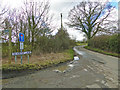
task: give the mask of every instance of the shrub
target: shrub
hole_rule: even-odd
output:
[[[119,48],[118,41],[119,43],[118,38],[118,34],[114,34],[116,35],[105,35],[95,36],[95,37],[91,39],[89,43],[90,43],[90,47],[97,48],[107,51],[116,52],[116,53],[120,52],[119,50],[118,52],[118,46]]]
[[[110,37],[109,40],[109,50],[115,52],[119,53],[118,52],[120,53],[119,49],[117,48],[119,47],[118,42],[119,42],[118,39],[118,35],[114,35]]]
[[[32,49],[32,54],[39,55],[42,53],[47,53],[56,52],[60,52],[64,50],[68,49],[73,46],[75,45],[75,41],[70,39],[68,34],[66,30],[65,29],[63,30],[59,29],[58,33],[54,36],[50,35],[48,36],[44,34],[45,35],[38,36],[35,38],[34,47],[32,47],[32,42],[27,43],[27,41],[24,42],[24,47],[23,52],[26,51],[31,51]],[[8,43],[3,43],[2,52],[2,56],[4,57],[8,56],[9,52],[9,47]],[[12,52],[20,52],[20,48],[18,47],[20,47],[19,42],[16,42],[16,44],[14,43],[12,43]]]
[[[70,39],[68,34],[66,30],[59,30],[57,34],[54,36],[47,36],[43,35],[45,36],[39,36],[41,37],[37,38],[37,41],[35,45],[36,46],[34,50],[33,51],[34,54],[39,55],[41,53],[46,53],[57,52],[61,52],[65,50],[70,48],[71,47],[75,45],[75,41]]]

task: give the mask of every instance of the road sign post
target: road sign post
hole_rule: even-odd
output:
[[[19,52],[12,53],[13,56],[15,56],[15,63],[17,63],[17,55],[21,55],[21,56],[25,54],[28,54],[28,64],[29,62],[29,54],[33,53],[31,51],[21,52],[23,51]],[[21,65],[22,63],[22,56],[21,58]]]
[[[21,56],[21,65],[22,63],[22,54]],[[22,53],[22,48],[21,51]]]
[[[24,34],[23,33],[19,33],[19,40],[20,42],[24,42]]]
[[[23,33],[19,33],[19,36],[20,46],[21,54],[22,52],[24,39],[24,34]],[[21,56],[21,65],[22,63],[22,54]]]
[[[29,54],[33,53],[31,51],[28,51],[24,52],[18,52],[12,53],[13,56],[20,55]]]
[[[15,56],[15,63],[17,63],[17,56]]]
[[[24,48],[23,42],[20,42],[20,50],[23,50]]]
[[[15,56],[15,63],[17,63],[17,55],[21,55],[21,65],[22,63],[22,55],[27,54],[28,54],[28,64],[29,62],[29,54],[31,54],[31,51],[22,52],[22,51],[24,48],[24,42],[23,44],[24,40],[24,34],[23,33],[19,33],[19,37],[20,47],[20,52],[11,53],[13,54],[11,55]]]
[[[29,54],[28,56],[28,65],[29,63]]]

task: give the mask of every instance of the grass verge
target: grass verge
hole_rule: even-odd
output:
[[[68,61],[73,60],[74,51],[71,49],[67,50],[65,50],[65,51],[61,53],[61,57],[62,56],[64,57],[61,59],[57,58],[59,59],[55,58],[55,60],[53,57],[53,60],[45,60],[38,62],[34,61],[37,63],[31,64],[32,63],[28,64],[3,64],[2,67],[2,71],[5,72],[19,71],[30,70],[38,70],[49,67],[55,65]]]
[[[120,57],[120,54],[111,52],[105,51],[97,48],[93,48],[88,46],[83,47],[89,50],[101,53],[107,55],[118,57]]]
[[[76,45],[79,46],[88,45],[88,43],[81,43],[77,42]]]

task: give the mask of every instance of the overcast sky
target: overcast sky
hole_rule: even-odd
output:
[[[70,36],[72,36],[78,40],[82,40],[84,38],[83,35],[83,34],[76,30],[71,29],[73,28],[68,28],[64,23],[65,22],[67,21],[68,15],[69,10],[73,8],[73,6],[78,5],[76,4],[80,4],[78,3],[82,1],[83,0],[49,0],[50,2],[50,13],[53,13],[54,15],[54,21],[53,21],[55,25],[55,26],[59,28],[60,26],[60,13],[64,14],[63,15],[63,20],[64,27],[68,29],[68,34],[69,32]],[[3,0],[1,1],[3,6],[6,6],[12,9],[15,8],[20,8],[25,0]],[[112,14],[113,14],[113,17],[109,17],[112,19],[117,19],[118,16],[117,15],[119,14],[113,13],[118,11],[118,1],[120,0],[108,0],[113,3],[111,4],[114,6],[116,6],[116,8]],[[41,0],[26,0],[29,1],[33,1],[37,2],[38,1],[43,1]],[[98,1],[98,0],[90,0],[93,1]],[[57,31],[56,29],[54,33],[58,32]],[[106,0],[100,0],[99,1],[103,1],[102,2]],[[43,0],[46,1],[48,0]]]

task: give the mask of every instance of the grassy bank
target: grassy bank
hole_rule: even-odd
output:
[[[101,53],[107,55],[118,57],[120,57],[120,54],[111,52],[105,51],[97,48],[93,48],[88,46],[83,47],[89,50]]]
[[[89,45],[87,44],[89,43],[81,43],[77,42],[76,45],[77,46]]]
[[[35,58],[34,57],[36,56],[32,56],[31,59],[32,57],[31,62],[30,64],[26,64],[25,62],[22,64],[19,63],[15,64],[14,62],[11,64],[5,64],[5,62],[2,66],[2,71],[5,72],[17,71],[32,70],[38,70],[49,67],[55,65],[59,64],[60,63],[67,62],[65,61],[73,60],[74,51],[71,49],[67,50],[63,52],[59,53],[46,54],[46,57],[42,55],[40,57],[39,55],[39,60],[38,60]],[[49,56],[49,60],[48,58]],[[34,59],[33,61],[33,57]]]

